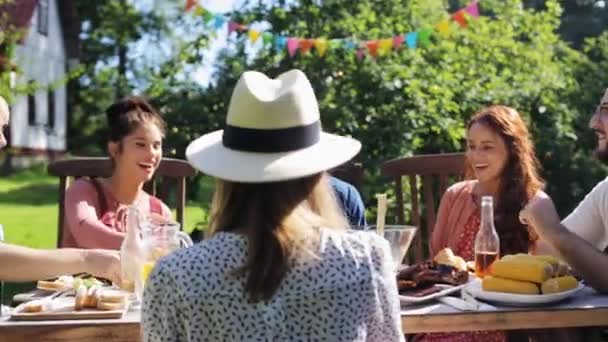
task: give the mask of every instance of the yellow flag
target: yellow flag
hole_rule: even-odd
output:
[[[255,41],[259,38],[260,34],[260,32],[255,30],[250,29],[248,32],[248,36],[251,42],[251,43],[255,43]]]
[[[390,52],[391,49],[393,45],[393,39],[391,38],[387,39],[383,39],[379,40],[378,45],[378,49],[381,55],[382,54],[383,55],[389,52]]]
[[[439,32],[441,36],[445,37],[449,36],[450,32],[450,29],[449,22],[447,19],[438,23],[435,28]]]
[[[314,46],[319,56],[323,56],[327,50],[328,44],[326,40],[322,38],[315,39]]]

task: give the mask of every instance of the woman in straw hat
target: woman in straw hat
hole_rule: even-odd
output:
[[[145,289],[142,318],[145,341],[176,340],[250,341],[259,340],[290,341],[310,338],[329,341],[404,341],[400,327],[398,293],[388,243],[372,233],[347,231],[348,224],[337,204],[324,172],[352,158],[360,149],[359,141],[322,132],[317,101],[310,83],[300,70],[291,70],[272,80],[260,72],[245,72],[238,82],[232,95],[224,130],[207,134],[190,143],[186,152],[188,160],[198,169],[218,179],[211,212],[212,237],[191,248],[181,250],[161,260],[152,272]]]

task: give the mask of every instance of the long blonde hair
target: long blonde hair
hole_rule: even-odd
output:
[[[252,302],[271,299],[289,269],[291,256],[305,247],[307,241],[315,237],[315,227],[323,227],[342,229],[348,227],[348,222],[339,206],[327,177],[323,172],[309,177],[285,181],[266,183],[241,183],[222,180],[217,180],[211,211],[210,226],[212,233],[237,231],[247,236],[249,248],[248,259],[245,265],[236,270],[236,274],[246,274],[245,290]]]

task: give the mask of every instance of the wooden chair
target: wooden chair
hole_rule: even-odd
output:
[[[404,203],[402,176],[409,176],[409,190],[411,201],[411,208],[410,223],[418,227],[418,232],[412,244],[414,258],[414,262],[421,261],[425,259],[427,249],[424,243],[429,241],[436,218],[436,208],[440,199],[452,180],[456,181],[462,179],[464,172],[465,160],[464,153],[452,153],[448,154],[424,155],[393,159],[382,164],[381,171],[384,176],[392,178],[395,182],[396,214],[398,224],[406,224],[406,219]],[[418,185],[418,176],[422,180],[420,189]]]
[[[70,183],[70,177],[76,179],[83,177],[109,177],[112,171],[111,160],[106,157],[91,157],[81,158],[77,158],[61,160],[52,162],[48,167],[49,174],[60,177],[59,190],[58,237],[57,246],[60,247],[63,233],[65,205],[65,193]],[[183,230],[185,219],[186,185],[186,177],[190,177],[196,174],[196,171],[187,161],[169,158],[163,158],[152,180],[145,185],[145,189],[151,194],[166,200],[169,194],[169,186],[170,179],[175,179],[177,183],[176,198],[176,209],[177,219]],[[157,184],[160,177],[160,184],[157,192]]]
[[[337,167],[329,171],[331,175],[354,186],[360,193],[362,190],[363,181],[364,175],[364,171],[361,163],[357,162],[348,162]]]

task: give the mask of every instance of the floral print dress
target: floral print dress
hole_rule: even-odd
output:
[[[415,341],[434,342],[506,342],[506,332],[502,331],[471,331],[472,332],[437,333],[427,334],[416,336]],[[480,226],[480,212],[478,208],[467,220],[464,229],[460,235],[457,247],[453,252],[466,260],[474,260],[474,244],[475,238]]]

